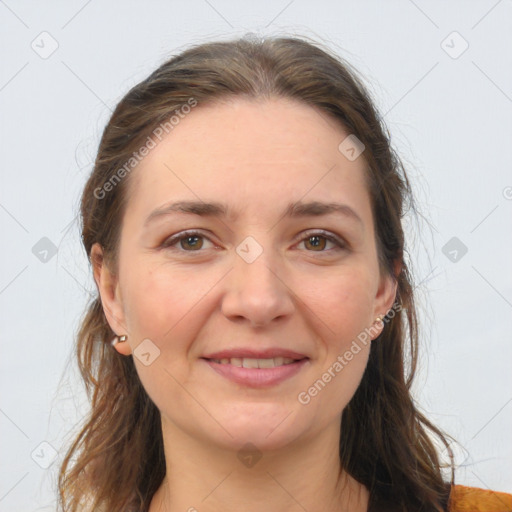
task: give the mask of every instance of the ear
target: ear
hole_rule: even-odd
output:
[[[100,296],[104,313],[111,328],[117,335],[127,334],[127,331],[123,307],[118,278],[108,267],[105,260],[102,247],[99,243],[95,243],[91,248],[90,259],[92,264],[94,277]],[[122,342],[115,345],[116,350],[123,355],[128,355],[132,352],[127,342]]]
[[[398,259],[394,265],[394,275],[388,275],[390,274],[381,272],[381,276],[374,304],[373,318],[374,322],[377,317],[384,317],[391,309],[396,299],[396,295],[398,284],[398,277],[401,271],[401,263]],[[374,323],[374,331],[377,330],[378,332],[374,339],[379,336],[383,329],[385,324],[381,322]]]

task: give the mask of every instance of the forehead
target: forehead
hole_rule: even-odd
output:
[[[233,211],[239,212],[252,205],[262,213],[278,202],[286,203],[299,199],[333,201],[341,199],[350,200],[369,212],[368,197],[365,182],[366,162],[362,156],[351,162],[340,152],[339,145],[349,134],[337,121],[317,109],[295,100],[281,99],[252,100],[236,98],[226,101],[197,106],[188,114],[182,117],[177,125],[144,158],[133,172],[131,179],[131,206],[142,212],[172,199],[214,200],[232,203]]]

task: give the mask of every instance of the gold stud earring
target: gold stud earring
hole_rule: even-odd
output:
[[[115,336],[112,340],[110,345],[115,346],[117,343],[126,341],[127,339],[127,335],[123,335],[119,336]]]

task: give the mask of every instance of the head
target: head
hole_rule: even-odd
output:
[[[237,451],[249,442],[262,451],[289,450],[329,429],[337,433],[342,467],[371,490],[407,508],[424,501],[435,511],[443,487],[436,454],[424,427],[440,434],[414,407],[409,391],[417,359],[417,322],[410,274],[404,259],[404,241],[401,220],[412,197],[409,182],[370,97],[350,66],[320,47],[301,39],[283,38],[257,41],[243,39],[195,46],[168,61],[130,91],[117,106],[103,134],[93,171],[84,190],[81,207],[83,244],[91,262],[99,292],[79,332],[78,351],[83,377],[94,390],[91,418],[82,445],[90,482],[99,481],[106,460],[116,465],[126,481],[101,485],[99,502],[117,493],[115,504],[148,502],[165,474],[161,429],[162,423],[207,445]],[[243,386],[218,374],[218,351],[293,351],[297,369],[293,375],[274,386]],[[128,450],[144,470],[142,476],[122,462]],[[117,451],[104,449],[99,440],[116,432]],[[129,340],[112,348],[111,338],[126,334]],[[410,369],[404,363],[406,339],[410,346]]]

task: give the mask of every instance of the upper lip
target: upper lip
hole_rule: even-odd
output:
[[[306,355],[290,350],[278,348],[270,348],[262,350],[256,350],[253,348],[233,348],[208,354],[208,355],[201,356],[206,359],[224,359],[239,358],[262,359],[268,359],[280,357],[293,359],[296,360],[307,358]]]

